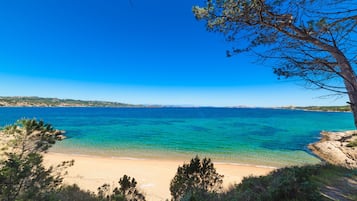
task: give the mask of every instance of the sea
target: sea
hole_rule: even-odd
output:
[[[214,162],[248,165],[279,167],[295,165],[312,164],[320,162],[307,148],[308,144],[320,140],[320,131],[340,131],[354,129],[352,114],[347,112],[322,112],[295,110],[256,108],[212,108],[208,107],[182,108],[169,107],[157,108],[110,108],[74,107],[0,107],[0,127],[12,124],[17,120],[23,118],[34,118],[45,121],[57,129],[66,131],[66,139],[57,143],[51,150],[53,152],[82,155],[91,155],[111,157],[126,158],[135,160],[148,159],[188,160],[197,155],[201,157],[210,157]]]

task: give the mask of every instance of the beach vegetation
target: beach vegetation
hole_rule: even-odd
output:
[[[192,200],[201,201],[205,200],[224,201],[274,201],[278,200],[291,201],[307,201],[342,200],[350,201],[355,200],[357,193],[356,183],[357,181],[357,174],[356,170],[346,168],[332,165],[327,165],[318,164],[316,165],[312,165],[288,167],[278,169],[265,176],[258,176],[260,177],[251,176],[244,178],[240,184],[237,184],[224,192],[215,194],[209,194],[200,192],[193,194],[189,194],[181,200]]]
[[[105,201],[104,199],[100,199],[97,194],[94,193],[90,191],[86,191],[81,189],[80,188],[78,185],[74,184],[72,185],[64,185],[62,186],[58,189],[52,192],[50,196],[49,195],[51,201]]]
[[[226,53],[228,57],[245,52],[249,52],[259,57],[258,61],[273,66],[273,72],[280,78],[298,78],[304,81],[308,88],[329,90],[334,95],[346,94],[349,98],[348,104],[350,105],[354,118],[354,123],[357,128],[357,78],[355,70],[357,61],[355,55],[357,44],[355,39],[357,19],[357,2],[348,0],[335,1],[331,0],[255,0],[207,0],[205,5],[192,7],[196,19],[205,21],[207,30],[210,31],[223,33],[228,41],[236,46]]]
[[[98,188],[98,192],[96,193],[86,190],[81,189],[77,184],[69,185],[63,185],[59,188],[50,192],[48,196],[47,195],[47,200],[56,201],[74,201],[72,200],[79,201],[145,201],[146,199],[143,193],[139,192],[136,185],[137,185],[135,178],[132,178],[126,175],[119,179],[119,187],[114,188],[114,191],[109,184],[104,184]]]
[[[266,176],[256,177],[250,177],[244,178],[242,182],[235,187],[231,192],[227,193],[227,200],[244,200],[248,201],[263,200],[267,201],[282,200],[288,200],[303,201],[308,200],[312,201],[314,200],[318,201],[323,199],[319,191],[319,189],[317,184],[311,180],[311,177],[318,174],[319,169],[314,166],[305,166],[303,167],[290,167],[286,168],[278,169]],[[235,199],[228,199],[232,197]]]
[[[146,199],[143,193],[140,192],[137,188],[137,181],[133,178],[129,177],[131,176],[124,175],[119,181],[119,187],[114,188],[114,190],[110,193],[111,186],[108,184],[104,184],[100,187],[98,189],[98,197],[103,200],[118,201],[145,201]]]
[[[177,172],[170,184],[170,191],[172,196],[172,200],[180,200],[188,198],[191,200],[199,195],[211,196],[209,194],[214,194],[220,192],[222,189],[223,175],[218,174],[210,158],[203,158],[202,160],[197,156],[191,160],[189,164],[184,164],[178,167]]]
[[[38,121],[33,119],[23,119],[18,121],[14,125],[6,126],[1,134],[3,150],[3,157],[0,161],[0,199],[5,201],[24,200],[46,200],[51,193],[59,187],[62,182],[64,169],[74,164],[73,161],[65,161],[54,167],[45,168],[43,164],[43,158],[42,153],[47,151],[58,140],[62,139],[59,134],[50,124],[46,124],[42,121]]]
[[[353,141],[350,142],[345,146],[350,147],[357,147],[357,139],[356,139]]]

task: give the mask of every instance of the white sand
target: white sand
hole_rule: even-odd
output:
[[[75,159],[75,164],[68,169],[68,174],[65,178],[64,182],[67,184],[77,183],[81,188],[97,192],[97,188],[106,182],[117,187],[119,178],[126,174],[136,179],[139,187],[149,201],[164,200],[169,199],[170,197],[169,185],[177,170],[178,166],[182,165],[184,162],[188,163],[190,159],[186,161],[179,160],[143,159],[112,158],[108,157],[76,155],[53,153],[49,153],[45,155],[45,164],[50,165],[56,165],[63,161]],[[216,163],[213,161],[218,173],[224,175],[224,184],[225,188],[240,182],[242,178],[251,175],[267,175],[273,168],[232,164]]]

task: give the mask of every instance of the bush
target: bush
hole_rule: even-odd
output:
[[[252,177],[244,178],[242,182],[233,189],[228,192],[222,200],[231,200],[254,201],[274,201],[279,200],[290,201],[319,201],[323,199],[319,191],[318,187],[316,183],[312,181],[312,177],[318,174],[320,166],[304,166],[302,167],[289,167],[276,170],[266,176],[256,177]]]
[[[111,195],[110,192],[110,186],[109,184],[105,184],[98,188],[98,194],[99,198],[114,201],[145,201],[146,199],[144,195],[136,188],[137,183],[135,179],[136,178],[131,178],[130,176],[124,175],[119,181],[119,187],[116,187],[113,191]]]
[[[356,139],[353,141],[350,142],[345,146],[350,147],[357,147],[357,139]]]
[[[218,174],[215,169],[213,164],[210,159],[205,158],[201,161],[197,155],[195,158],[191,159],[190,163],[179,167],[175,176],[170,184],[170,190],[173,200],[190,199],[195,197],[210,196],[209,194],[213,194],[218,192],[222,189],[223,175]]]
[[[51,195],[51,200],[58,201],[103,201],[105,200],[101,199],[95,194],[93,192],[81,190],[75,183],[74,185],[68,186],[64,186],[62,187]]]

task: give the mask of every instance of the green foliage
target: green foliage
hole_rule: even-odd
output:
[[[63,186],[59,189],[53,192],[50,197],[50,200],[57,201],[104,201],[104,199],[99,198],[97,195],[92,192],[88,191],[81,190],[76,184],[69,186]]]
[[[0,177],[0,196],[2,200],[38,200],[44,200],[48,193],[55,189],[63,180],[59,177],[55,177],[51,175],[52,169],[47,169],[43,167],[42,162],[42,156],[36,153],[32,153],[22,158],[15,154],[10,154],[8,160],[1,162]]]
[[[53,192],[48,196],[50,200],[71,201],[75,200],[76,201],[144,201],[146,200],[143,194],[138,191],[136,187],[137,183],[134,178],[124,175],[119,181],[119,187],[114,188],[112,192],[110,184],[104,184],[98,188],[98,194],[88,191],[81,190],[77,185],[68,186],[64,186]]]
[[[108,193],[110,192],[110,186],[109,184],[105,184],[98,188],[98,197],[101,199],[109,200],[114,201],[144,201],[146,200],[144,195],[136,188],[137,183],[135,179],[136,178],[131,178],[130,176],[124,175],[119,181],[119,187],[114,188],[112,194]]]
[[[346,169],[346,168],[329,165],[307,165],[309,166],[295,167],[289,167],[276,170],[266,176],[244,178],[242,182],[215,200],[230,201],[230,200],[247,201],[273,201],[277,200],[292,201],[312,201],[328,200],[325,195],[331,194],[331,188],[328,186],[333,186],[333,191],[330,197],[331,197],[338,201],[344,197],[351,197],[357,193],[357,189],[353,189],[347,180],[353,180],[357,183],[357,171]],[[336,197],[337,194],[344,195],[343,197]],[[350,199],[342,199],[346,201]]]
[[[256,178],[249,177],[244,179],[241,184],[236,187],[237,198],[240,200],[263,200],[269,201],[280,200],[293,200],[298,201],[317,200],[315,201],[321,200],[321,196],[318,190],[317,185],[312,182],[310,178],[312,175],[316,175],[318,172],[318,168],[311,166],[306,166],[304,167],[292,167],[279,169],[275,171],[269,175],[264,177]]]
[[[56,131],[54,130],[52,126],[41,121],[23,119],[18,121],[13,125],[5,127],[2,137],[6,138],[5,143],[6,148],[5,153],[6,158],[0,161],[0,199],[5,201],[24,200],[47,200],[49,195],[62,183],[62,172],[64,168],[73,165],[73,161],[67,161],[63,162],[57,166],[46,169],[43,165],[43,156],[40,154],[46,151],[59,139]]]
[[[194,199],[195,195],[203,195],[207,196],[211,193],[219,192],[222,188],[223,179],[223,175],[218,174],[215,169],[213,164],[210,159],[205,158],[201,161],[197,155],[195,158],[191,159],[190,163],[179,167],[175,176],[170,184],[170,190],[173,200],[180,200],[188,197]]]
[[[207,192],[202,190],[196,189],[195,191],[191,191],[185,194],[180,200],[181,201],[215,201],[220,200],[220,195],[219,193],[215,193]]]
[[[243,179],[243,181],[227,192],[215,200],[234,201],[232,200],[245,201],[274,201],[278,200],[287,201],[318,201],[323,200],[318,187],[311,179],[312,176],[317,174],[319,168],[312,166],[307,166],[303,167],[293,167],[278,169],[266,176],[256,177],[251,176]]]
[[[98,197],[101,199],[109,199],[110,197],[110,185],[108,184],[104,184],[100,187],[98,187]]]
[[[45,152],[57,141],[62,139],[61,133],[56,130],[49,124],[45,124],[42,120],[38,121],[34,119],[20,119],[15,124],[5,127],[3,133],[8,139],[7,143],[7,147],[10,148],[10,153],[16,153],[21,155],[27,155],[31,153],[36,153]]]
[[[356,182],[357,184],[357,170],[353,170],[341,167],[330,165],[306,165],[308,166],[296,167],[290,167],[278,169],[265,176],[255,177],[251,176],[243,179],[241,183],[231,187],[228,191],[221,193],[209,193],[202,191],[196,191],[192,192],[188,190],[184,194],[179,200],[188,201],[278,201],[310,201],[345,200],[354,201],[357,194]]]
[[[356,139],[353,141],[350,142],[345,146],[350,147],[357,147],[357,139]]]

